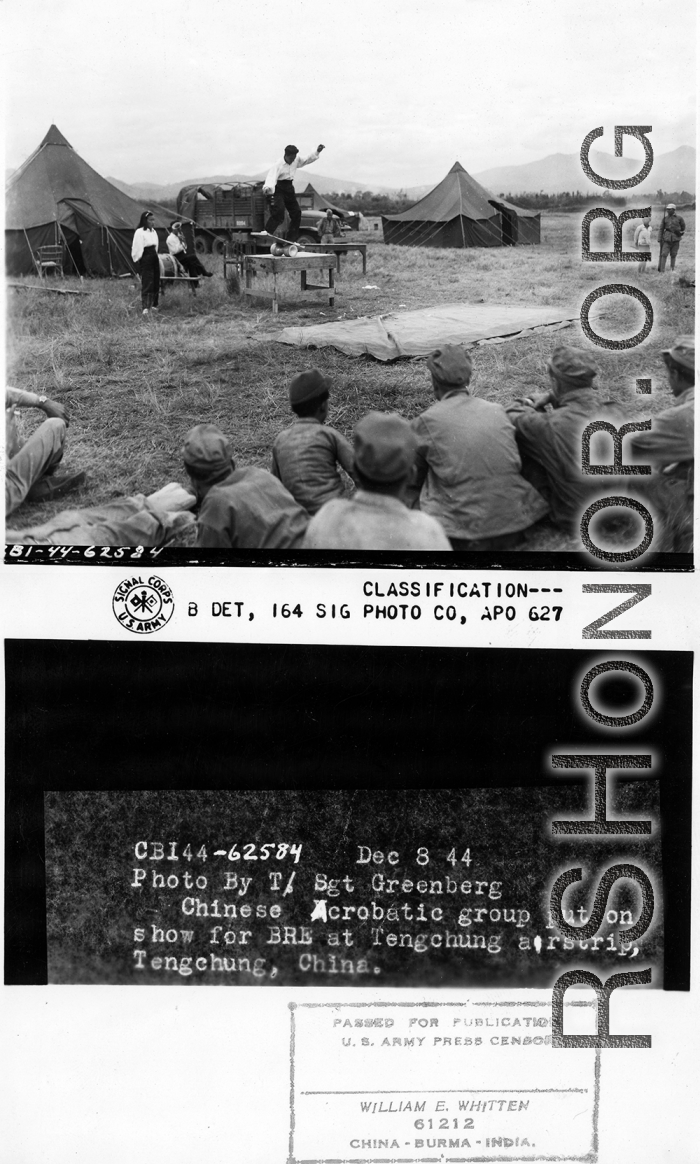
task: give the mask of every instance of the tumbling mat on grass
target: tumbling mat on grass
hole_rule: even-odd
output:
[[[383,361],[406,357],[424,356],[443,344],[473,345],[482,342],[499,342],[544,328],[564,327],[578,317],[559,308],[457,303],[417,310],[333,322],[305,327],[287,327],[278,338],[279,342],[308,348],[333,347],[349,356],[370,355]]]

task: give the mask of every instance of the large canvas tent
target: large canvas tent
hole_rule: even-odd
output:
[[[494,197],[471,177],[457,161],[443,180],[413,207],[399,214],[382,217],[385,242],[391,244],[458,248],[540,244],[540,215]]]
[[[53,124],[37,149],[11,177],[6,188],[5,240],[7,273],[11,275],[30,274],[36,271],[32,256],[40,246],[63,243],[66,249],[65,272],[101,276],[120,275],[134,271],[130,250],[133,234],[143,210],[148,209],[154,213],[156,229],[162,239],[172,216],[166,209],[134,200],[111,184],[85,162]]]

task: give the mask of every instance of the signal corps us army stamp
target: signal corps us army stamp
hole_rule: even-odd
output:
[[[121,582],[115,591],[112,604],[115,616],[120,624],[135,634],[150,634],[164,627],[171,618],[174,608],[174,599],[171,589],[163,579],[158,576],[153,575],[146,578],[140,576],[126,579]]]

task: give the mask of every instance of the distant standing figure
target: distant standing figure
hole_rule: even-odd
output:
[[[652,238],[651,220],[647,215],[637,227],[634,234],[634,244],[639,251],[650,251]],[[644,274],[649,259],[641,259],[638,268],[638,273]]]
[[[266,231],[271,234],[275,233],[284,220],[285,210],[289,213],[290,223],[287,238],[291,242],[298,238],[301,218],[301,209],[298,203],[294,189],[293,180],[298,168],[310,164],[316,160],[325,147],[321,143],[314,152],[304,158],[300,158],[298,148],[294,145],[285,146],[283,159],[272,166],[265,181],[263,192],[273,196],[272,210],[265,227]]]
[[[141,278],[142,314],[146,315],[150,309],[158,310],[160,278],[160,270],[158,258],[158,236],[153,224],[155,220],[152,213],[144,211],[134,234],[132,245],[132,259],[137,265]]]
[[[169,252],[185,269],[189,277],[197,281],[190,284],[194,293],[199,286],[198,277],[213,277],[213,273],[208,271],[200,261],[196,254],[187,254],[187,244],[183,231],[181,222],[175,221],[170,224],[170,232],[165,240]]]
[[[320,221],[319,228],[320,240],[322,244],[326,244],[334,242],[341,234],[341,226],[339,220],[328,207],[325,218]]]
[[[660,252],[658,269],[662,274],[665,270],[666,260],[670,257],[670,265],[672,272],[675,268],[675,262],[681,239],[685,232],[685,222],[683,218],[676,214],[676,204],[668,204],[659,231]]]

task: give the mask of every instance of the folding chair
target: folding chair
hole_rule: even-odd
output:
[[[45,277],[47,272],[59,273],[63,279],[65,278],[63,266],[64,262],[64,246],[61,244],[53,244],[39,247],[33,257],[38,273],[41,277]]]

